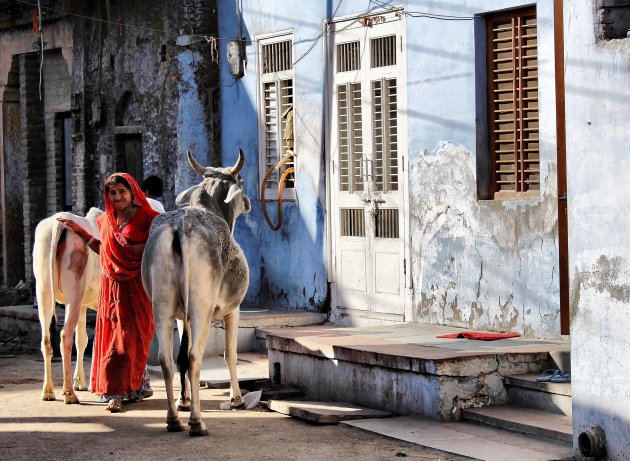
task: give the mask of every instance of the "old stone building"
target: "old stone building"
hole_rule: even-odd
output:
[[[174,194],[190,184],[184,153],[189,148],[202,163],[215,164],[219,161],[218,98],[219,91],[215,41],[205,37],[216,35],[215,2],[187,0],[147,2],[45,0],[41,1],[0,0],[0,132],[1,172],[0,179],[2,227],[0,285],[12,288],[21,281],[31,285],[32,273],[30,258],[35,225],[43,218],[62,209],[82,214],[91,206],[102,206],[102,181],[114,171],[128,171],[139,181],[151,174],[161,176],[165,183],[166,209],[174,207]]]

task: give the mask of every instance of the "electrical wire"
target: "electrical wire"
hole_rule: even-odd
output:
[[[292,64],[294,66],[313,50],[319,41],[327,31],[328,22],[334,18],[340,7],[343,1],[344,0],[339,0],[339,1],[332,15],[331,19],[326,21],[326,25],[322,31],[317,37],[313,39],[313,43],[309,47],[299,58],[295,60]]]
[[[42,28],[42,8],[39,0],[37,0],[38,14],[38,33],[40,41],[40,58],[39,81],[39,96],[40,102],[42,99],[42,86],[43,72],[44,52],[44,48]]]
[[[168,32],[163,30],[111,21],[69,12],[59,9],[39,5],[40,2],[34,3],[24,0],[14,0],[19,3],[43,9],[48,10],[83,19],[117,26],[126,28],[159,33],[168,35]],[[417,18],[427,18],[448,21],[454,21],[473,20],[475,17],[465,16],[444,15],[435,13],[430,13],[419,11],[405,11],[391,6],[379,0],[369,0],[368,8],[372,2],[388,11],[396,11],[407,16]],[[324,28],[320,34],[315,38],[307,50],[291,64],[294,66],[309,54],[319,42],[328,29],[328,26],[332,21],[344,0],[339,1],[330,19],[326,20]],[[215,37],[203,34],[196,34],[191,31],[190,36],[207,39],[206,42],[210,38],[223,41],[232,41],[232,38]],[[250,44],[257,42],[257,40],[250,40],[240,37],[240,39],[245,41]],[[189,6],[180,5],[181,8],[189,8]],[[240,10],[237,5],[239,17],[240,17]]]
[[[164,30],[134,25],[130,25],[119,22],[111,21],[89,16],[74,13],[51,7],[41,6],[41,9],[47,10],[83,19],[126,28],[146,31],[160,33],[168,35],[170,33]],[[191,33],[190,36],[207,39],[208,38],[213,38],[216,40],[230,41],[234,39],[216,37],[206,34],[197,34]],[[15,2],[35,7],[37,7],[37,4],[24,0],[14,0]],[[251,43],[253,41],[247,41]]]
[[[427,18],[440,20],[451,21],[473,20],[475,18],[471,16],[464,16],[446,15],[435,13],[430,13],[418,11],[405,11],[398,8],[393,7],[387,4],[380,0],[370,0],[370,3],[374,3],[379,6],[389,11],[396,11],[407,16],[418,18],[422,17]]]

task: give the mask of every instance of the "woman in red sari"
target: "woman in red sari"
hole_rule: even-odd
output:
[[[92,250],[99,253],[102,272],[98,303],[91,377],[91,390],[99,396],[101,401],[108,401],[107,411],[121,412],[123,400],[139,400],[152,394],[146,370],[150,344],[154,333],[154,326],[151,303],[144,289],[140,274],[142,255],[149,233],[150,225],[158,213],[152,209],[135,180],[127,173],[116,173],[106,180],[104,189],[105,211],[97,220],[101,241],[97,240],[79,226],[68,220],[60,219],[67,226],[81,235]]]

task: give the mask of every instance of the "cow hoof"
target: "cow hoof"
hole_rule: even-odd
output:
[[[239,409],[243,408],[245,404],[244,400],[242,396],[237,396],[239,397],[232,397],[230,401],[230,405],[231,409]]]
[[[179,419],[178,419],[174,421],[167,421],[167,431],[170,432],[181,432],[185,430],[185,427]]]
[[[177,410],[180,411],[190,412],[191,410],[191,401],[188,397],[184,399],[178,399],[177,404]]]
[[[197,436],[207,436],[209,433],[204,423],[200,422],[197,422],[193,423],[189,422],[189,435],[194,437]]]
[[[86,384],[78,382],[76,379],[72,388],[76,391],[86,391],[88,390],[88,386]]]
[[[67,404],[79,404],[80,402],[78,398],[74,392],[72,391],[66,391],[63,393],[64,397],[64,403]]]
[[[48,391],[44,391],[42,394],[42,400],[47,401],[55,401],[56,399],[56,397],[54,391],[50,390]]]

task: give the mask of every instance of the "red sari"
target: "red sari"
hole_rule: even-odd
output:
[[[144,289],[140,274],[142,254],[138,255],[131,250],[130,246],[134,244],[146,243],[152,221],[159,214],[151,208],[140,188],[134,179],[126,173],[115,173],[127,180],[132,187],[133,205],[137,206],[134,214],[129,222],[122,230],[118,230],[115,207],[109,197],[105,185],[105,198],[106,210],[97,220],[101,238],[100,253],[100,262],[102,271],[98,305],[91,378],[92,392],[104,397],[129,395],[140,390],[149,352],[149,348],[154,332],[154,325],[151,302]]]

